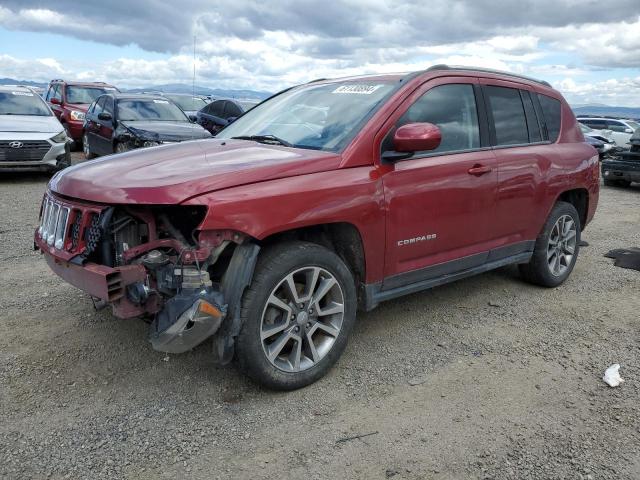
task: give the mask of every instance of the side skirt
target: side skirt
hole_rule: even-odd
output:
[[[383,283],[364,284],[362,289],[364,300],[363,305],[364,311],[369,311],[375,308],[381,302],[428,289],[482,273],[511,264],[524,263],[528,263],[533,253],[532,250],[485,262],[480,265],[446,274],[418,281],[398,287],[390,289],[383,289]]]

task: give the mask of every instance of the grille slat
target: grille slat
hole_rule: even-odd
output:
[[[0,141],[0,161],[41,161],[47,153],[52,147],[50,143],[45,140],[36,141],[8,140]],[[19,142],[22,146],[19,148],[12,148],[11,143]]]

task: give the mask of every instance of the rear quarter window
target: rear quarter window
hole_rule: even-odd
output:
[[[553,142],[557,141],[559,135],[561,123],[561,105],[560,101],[556,99],[543,94],[538,94],[538,97],[545,121],[548,135],[548,140]]]
[[[525,113],[519,90],[511,88],[492,86],[487,86],[485,92],[495,128],[496,143],[498,146],[519,145],[529,143],[529,133],[526,120]]]

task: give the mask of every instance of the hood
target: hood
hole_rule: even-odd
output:
[[[18,115],[0,115],[0,135],[4,132],[25,132],[36,133],[38,132],[55,134],[61,132],[63,128],[62,126],[55,116],[34,116],[30,115],[26,116]]]
[[[66,103],[64,107],[68,110],[75,110],[79,111],[84,112],[86,113],[90,105],[91,104],[86,104],[82,103],[78,104]]]
[[[212,137],[204,128],[199,125],[185,121],[121,121],[120,123],[135,136],[143,140],[166,141],[180,141],[207,138]]]
[[[236,186],[280,178],[314,173],[336,169],[340,166],[341,157],[333,153],[260,144],[252,141],[211,139],[186,142],[179,144],[154,147],[113,155],[87,162],[65,169],[54,176],[49,185],[50,190],[65,196],[104,204],[176,204],[205,193]]]

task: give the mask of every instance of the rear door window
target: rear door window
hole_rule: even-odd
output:
[[[225,101],[223,100],[218,100],[210,104],[210,113],[208,114],[221,118],[223,118],[224,112]]]
[[[397,126],[412,123],[431,123],[439,127],[442,137],[441,145],[437,148],[424,153],[439,153],[451,151],[461,151],[474,149],[480,147],[480,137],[478,117],[473,86],[469,84],[448,84],[434,87],[421,96],[405,113],[398,122]]]
[[[625,132],[625,131],[628,127],[624,124],[622,122],[616,121],[607,120],[606,124],[606,128],[615,132]]]
[[[528,91],[521,90],[522,99],[524,107],[529,136],[530,143],[542,142],[542,135],[540,126],[530,94]]]
[[[238,117],[242,115],[242,110],[234,103],[230,101],[227,101],[224,110],[224,118],[234,117]]]
[[[485,86],[485,95],[488,103],[489,113],[493,118],[493,122],[495,130],[495,140],[497,146],[520,145],[529,143],[529,133],[523,104],[519,90],[511,88],[491,86]]]
[[[539,101],[543,114],[547,130],[549,141],[554,142],[557,140],[560,132],[561,120],[561,104],[559,100],[542,94],[538,94]]]

